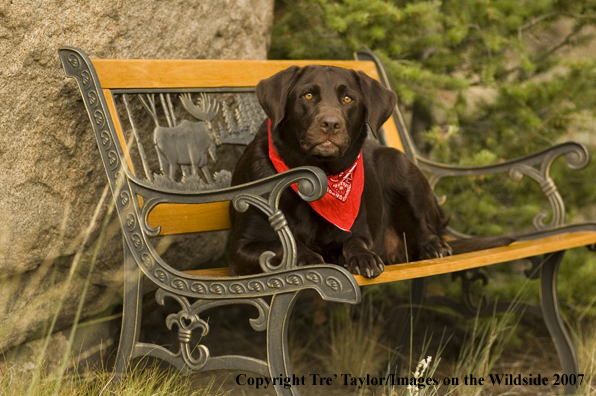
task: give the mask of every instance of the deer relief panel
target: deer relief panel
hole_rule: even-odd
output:
[[[202,191],[219,189],[229,187],[231,182],[231,173],[236,158],[243,149],[225,150],[226,146],[244,146],[251,142],[257,130],[266,117],[257,100],[254,92],[239,92],[235,93],[177,92],[122,93],[114,92],[114,99],[118,106],[118,112],[133,164],[135,175],[163,188],[190,191]]]

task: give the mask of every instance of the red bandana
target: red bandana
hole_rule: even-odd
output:
[[[324,218],[342,230],[349,232],[359,212],[361,197],[364,185],[364,174],[362,153],[360,153],[355,163],[348,169],[337,175],[331,175],[327,176],[328,182],[328,190],[324,197],[314,202],[308,202],[313,209]],[[268,126],[269,156],[276,170],[281,173],[290,169],[279,156],[273,145],[271,134],[271,121],[268,119]],[[292,184],[292,189],[297,192],[297,184]]]

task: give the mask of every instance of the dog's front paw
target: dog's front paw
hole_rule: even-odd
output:
[[[427,259],[440,258],[452,255],[452,251],[451,247],[437,236],[433,235],[426,243],[422,244],[420,251],[420,259]]]
[[[309,250],[304,249],[298,252],[297,257],[297,266],[301,266],[319,264],[325,264],[324,258],[320,255],[314,252]]]
[[[353,274],[361,275],[367,278],[374,278],[380,275],[384,269],[384,265],[382,259],[376,254],[368,250],[363,250],[354,253],[347,257],[345,267]]]

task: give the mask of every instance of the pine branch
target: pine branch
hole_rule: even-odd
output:
[[[533,63],[537,63],[542,61],[569,43],[573,38],[579,34],[585,25],[581,24],[575,27],[570,34],[569,34],[558,44],[552,47],[540,56],[532,60]]]
[[[546,19],[556,15],[559,13],[555,12],[550,12],[552,13],[545,14],[530,21],[526,23],[518,28],[518,39],[521,40],[522,38],[522,32],[527,29],[533,26]]]
[[[559,43],[551,47],[538,57],[531,59],[531,63],[538,63],[543,61],[547,58],[552,55],[560,49],[570,43],[570,41],[580,33],[585,25],[579,24]],[[518,65],[495,75],[495,79],[504,79],[512,73],[520,70],[522,66]]]

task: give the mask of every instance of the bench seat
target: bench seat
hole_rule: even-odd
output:
[[[420,278],[476,268],[509,261],[531,257],[584,246],[596,244],[596,231],[575,231],[529,240],[515,242],[508,246],[489,249],[435,259],[423,260],[409,263],[386,265],[383,273],[375,278],[369,279],[359,275],[353,275],[359,285],[364,286]],[[215,278],[230,277],[229,268],[216,268],[199,270],[183,271],[187,274],[202,277],[211,277]]]

